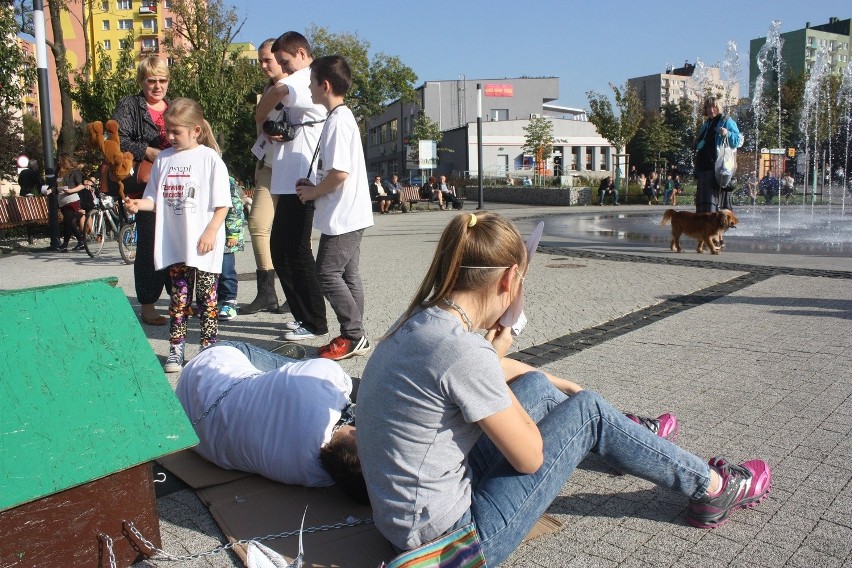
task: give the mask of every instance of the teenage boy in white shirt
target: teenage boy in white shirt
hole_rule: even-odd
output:
[[[256,119],[260,126],[279,102],[285,106],[280,119],[292,125],[292,139],[286,139],[282,136],[268,136],[270,140],[277,142],[275,158],[272,165],[271,193],[278,196],[270,237],[270,250],[273,265],[281,283],[293,321],[285,324],[284,341],[308,340],[328,333],[325,304],[322,289],[315,274],[315,263],[310,240],[314,209],[311,203],[305,203],[297,197],[295,190],[297,179],[310,175],[312,158],[322,129],[326,111],[322,106],[312,102],[309,86],[312,57],[310,45],[305,37],[297,32],[290,31],[281,35],[272,45],[272,52],[284,72],[288,74],[265,93],[256,110]]]
[[[364,291],[359,269],[360,245],[364,229],[373,225],[373,220],[366,169],[359,128],[351,110],[344,105],[344,97],[352,82],[350,69],[344,58],[337,56],[317,58],[311,64],[310,90],[314,103],[324,106],[329,112],[319,141],[316,185],[306,178],[297,182],[296,193],[303,203],[313,201],[315,209],[314,226],[322,233],[317,253],[316,272],[326,298],[332,307],[340,324],[340,335],[326,345],[319,348],[320,357],[339,360],[366,353],[371,348],[363,327]]]

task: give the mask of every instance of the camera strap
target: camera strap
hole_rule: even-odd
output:
[[[319,153],[322,142],[323,137],[325,130],[325,125],[324,125],[316,146],[306,177],[309,180]],[[324,119],[317,121],[308,122],[302,124],[315,124],[327,121],[334,112],[341,106],[344,104],[341,104],[334,107],[328,114]]]

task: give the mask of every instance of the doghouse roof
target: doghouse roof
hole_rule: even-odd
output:
[[[115,288],[116,278],[38,288],[0,292],[0,486],[0,511],[115,473],[199,443],[123,291]]]

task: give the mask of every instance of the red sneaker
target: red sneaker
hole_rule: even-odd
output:
[[[365,336],[356,341],[338,336],[328,344],[318,348],[318,353],[320,357],[337,361],[364,354],[370,350],[371,346]]]

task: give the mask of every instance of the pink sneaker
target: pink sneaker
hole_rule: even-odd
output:
[[[649,418],[627,413],[624,413],[626,417],[640,425],[644,426],[660,437],[669,441],[673,441],[676,437],[679,429],[678,421],[675,415],[671,413],[666,413],[661,415],[656,418]]]
[[[758,459],[746,461],[739,465],[729,464],[724,458],[714,457],[707,463],[722,477],[722,490],[714,496],[706,495],[699,499],[690,500],[686,518],[689,524],[698,528],[715,528],[724,524],[729,520],[730,513],[734,510],[754,507],[765,499],[771,488],[771,470],[766,462]]]

